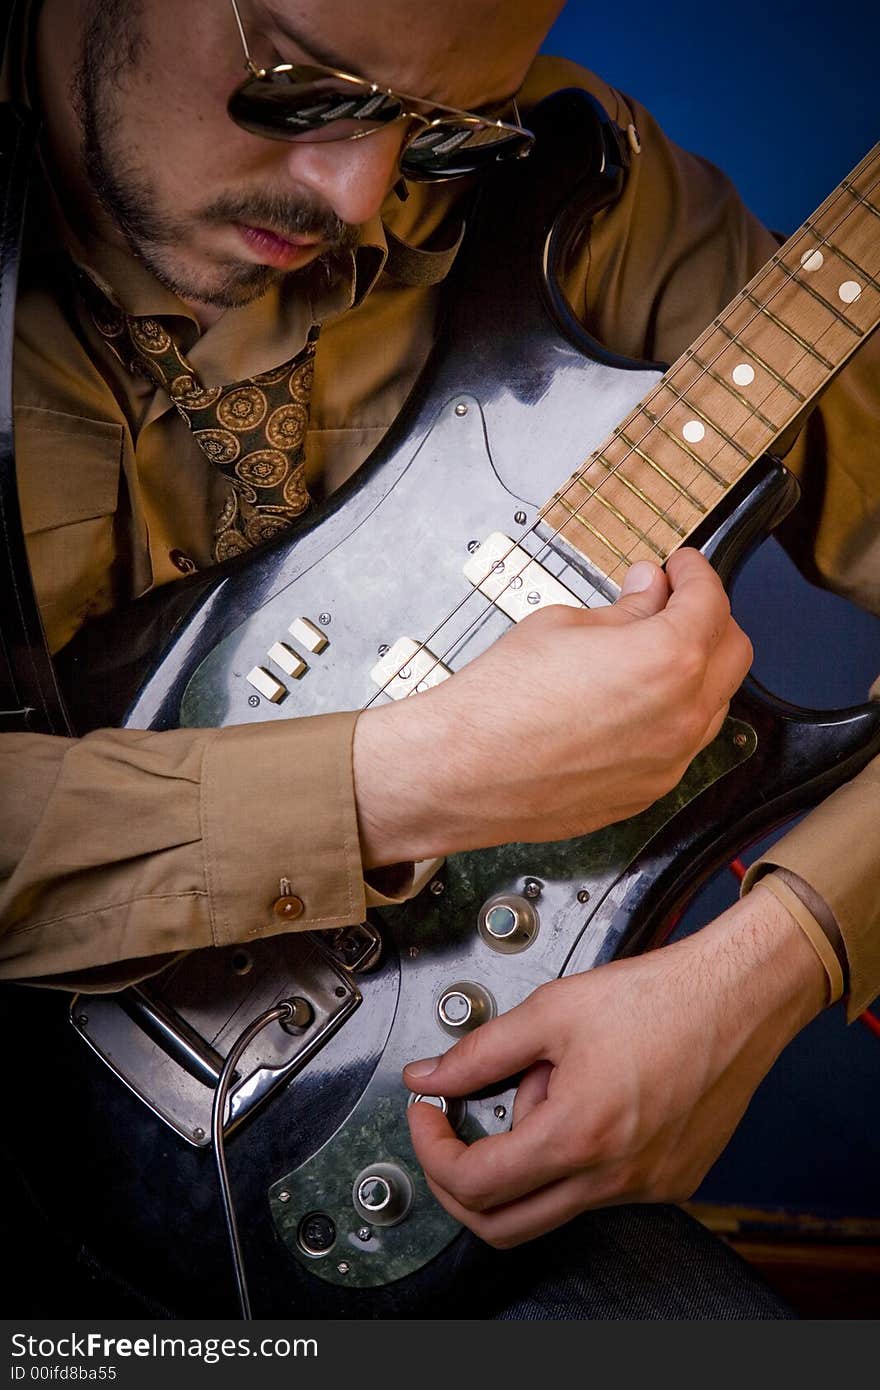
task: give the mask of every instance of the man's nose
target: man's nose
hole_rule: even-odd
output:
[[[358,225],[368,221],[377,214],[388,192],[398,177],[398,162],[406,128],[401,121],[359,139],[324,140],[312,143],[294,142],[288,147],[287,160],[288,171],[295,182],[313,191],[347,224]]]

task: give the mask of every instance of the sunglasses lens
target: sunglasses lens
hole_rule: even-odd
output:
[[[401,104],[396,98],[369,86],[340,78],[324,78],[317,80],[298,80],[294,71],[277,70],[263,77],[250,79],[234,92],[228,103],[228,112],[237,125],[257,135],[286,140],[320,141],[326,139],[337,140],[377,129],[401,117]]]
[[[352,139],[374,132],[406,115],[403,99],[360,81],[312,67],[285,65],[246,80],[230,97],[227,111],[236,124],[255,135],[283,140],[309,142]],[[480,171],[500,159],[527,152],[532,142],[532,136],[475,116],[441,117],[420,125],[403,150],[400,166],[404,176],[414,181],[441,181]]]
[[[493,124],[452,118],[436,120],[426,129],[417,133],[404,150],[400,165],[402,173],[413,181],[444,180],[482,171],[495,162],[525,152],[532,143],[531,136]]]

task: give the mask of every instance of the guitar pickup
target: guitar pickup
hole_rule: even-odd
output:
[[[530,613],[551,605],[562,605],[580,608],[584,604],[552,574],[503,533],[495,532],[473,553],[462,569],[470,583],[516,623]]]
[[[425,646],[408,637],[400,637],[371,670],[371,677],[375,684],[391,698],[398,699],[423,691],[442,682],[453,673]]]

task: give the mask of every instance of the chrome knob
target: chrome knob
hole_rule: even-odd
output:
[[[446,988],[439,997],[436,1007],[437,1020],[442,1028],[452,1036],[461,1036],[493,1017],[496,1011],[494,1001],[488,991],[481,985],[469,982],[457,982]]]
[[[466,1102],[463,1098],[457,1097],[448,1098],[443,1096],[433,1096],[414,1093],[409,1095],[407,1102],[408,1107],[419,1103],[431,1105],[441,1111],[448,1119],[453,1130],[460,1131],[467,1116],[467,1107]]]
[[[495,939],[499,941],[509,940],[516,932],[519,926],[517,914],[512,907],[506,904],[496,904],[486,911],[485,923],[487,932]]]
[[[392,1188],[387,1179],[377,1174],[369,1174],[358,1184],[357,1197],[358,1205],[374,1217],[383,1211],[387,1209],[392,1199]]]
[[[489,899],[483,904],[478,916],[478,931],[484,942],[494,951],[511,954],[524,950],[531,944],[538,932],[539,918],[535,902],[517,894],[503,894]]]
[[[390,1226],[400,1221],[407,1215],[413,1199],[412,1183],[403,1169],[397,1165],[384,1162],[378,1162],[360,1172],[354,1182],[352,1192],[353,1204],[359,1217],[374,1226]]]

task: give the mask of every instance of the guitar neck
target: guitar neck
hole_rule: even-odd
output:
[[[606,575],[619,580],[626,568],[640,558],[663,564],[752,465],[788,430],[880,322],[880,149],[877,145],[661,378],[654,389],[540,511],[543,520]]]

